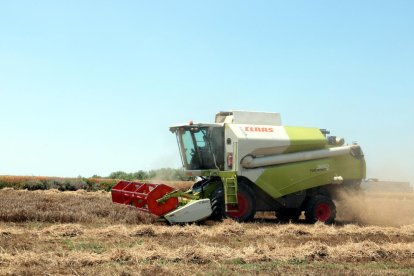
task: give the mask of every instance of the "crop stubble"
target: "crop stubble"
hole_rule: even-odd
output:
[[[94,192],[22,191],[3,188],[0,193],[0,274],[83,274],[92,275],[179,274],[188,275],[196,273],[231,274],[322,274],[414,274],[414,224],[411,216],[404,219],[397,219],[398,223],[385,224],[391,218],[367,220],[357,223],[348,223],[343,220],[334,225],[279,224],[276,220],[257,220],[252,223],[240,224],[227,219],[221,223],[207,222],[203,225],[169,226],[157,221],[154,217],[125,206],[113,205],[110,200],[110,194],[105,192]],[[371,198],[358,199],[367,212],[359,212],[359,216],[365,219],[367,215],[375,218],[374,205],[380,208],[390,201],[389,207],[398,202],[403,214],[413,214],[414,198],[410,195],[394,195],[386,197],[378,194]],[[378,217],[384,217],[384,212],[378,211]],[[391,216],[402,212],[389,212]]]

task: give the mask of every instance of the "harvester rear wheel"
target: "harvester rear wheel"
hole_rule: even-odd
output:
[[[220,220],[227,217],[235,220],[239,222],[249,221],[253,219],[255,214],[255,199],[254,194],[251,188],[247,185],[242,182],[238,182],[238,206],[239,210],[235,212],[225,212],[224,195],[224,190],[222,186],[218,187],[213,193],[211,198],[212,212],[211,219]]]
[[[305,215],[306,221],[310,223],[314,223],[318,221],[324,222],[326,224],[330,224],[334,222],[336,215],[336,208],[334,203],[331,198],[325,195],[316,195],[308,199],[306,203],[305,210]]]

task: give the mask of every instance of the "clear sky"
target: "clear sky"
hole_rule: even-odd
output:
[[[189,121],[212,122],[217,111],[242,110],[280,112],[284,124],[325,128],[350,142],[359,141],[366,156],[369,177],[414,182],[413,158],[414,152],[414,1],[73,1],[4,1],[0,2],[0,174],[24,175],[71,176],[107,175],[116,170],[131,171],[181,166],[175,137],[168,130],[170,125]]]

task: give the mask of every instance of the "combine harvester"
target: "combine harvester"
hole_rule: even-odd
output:
[[[135,206],[139,209],[164,218],[171,223],[182,223],[199,221],[207,218],[218,220],[229,217],[240,222],[252,220],[257,211],[275,211],[278,219],[282,221],[297,221],[304,210],[306,221],[312,223],[319,221],[332,224],[336,215],[336,208],[333,199],[339,189],[357,189],[365,175],[366,166],[362,150],[358,144],[345,145],[343,139],[328,135],[328,131],[317,128],[282,126],[280,114],[276,113],[250,112],[235,111],[217,113],[214,123],[191,123],[171,127],[170,131],[176,134],[183,165],[188,175],[200,177],[200,181],[196,182],[189,191],[180,191],[164,184],[156,184],[121,181],[112,188],[112,202]]]

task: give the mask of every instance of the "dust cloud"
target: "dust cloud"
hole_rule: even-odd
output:
[[[364,225],[391,226],[400,226],[414,224],[414,192],[382,192],[360,191],[358,192],[348,193],[344,192],[340,193],[336,202],[337,208],[337,221],[350,222],[358,223]]]

